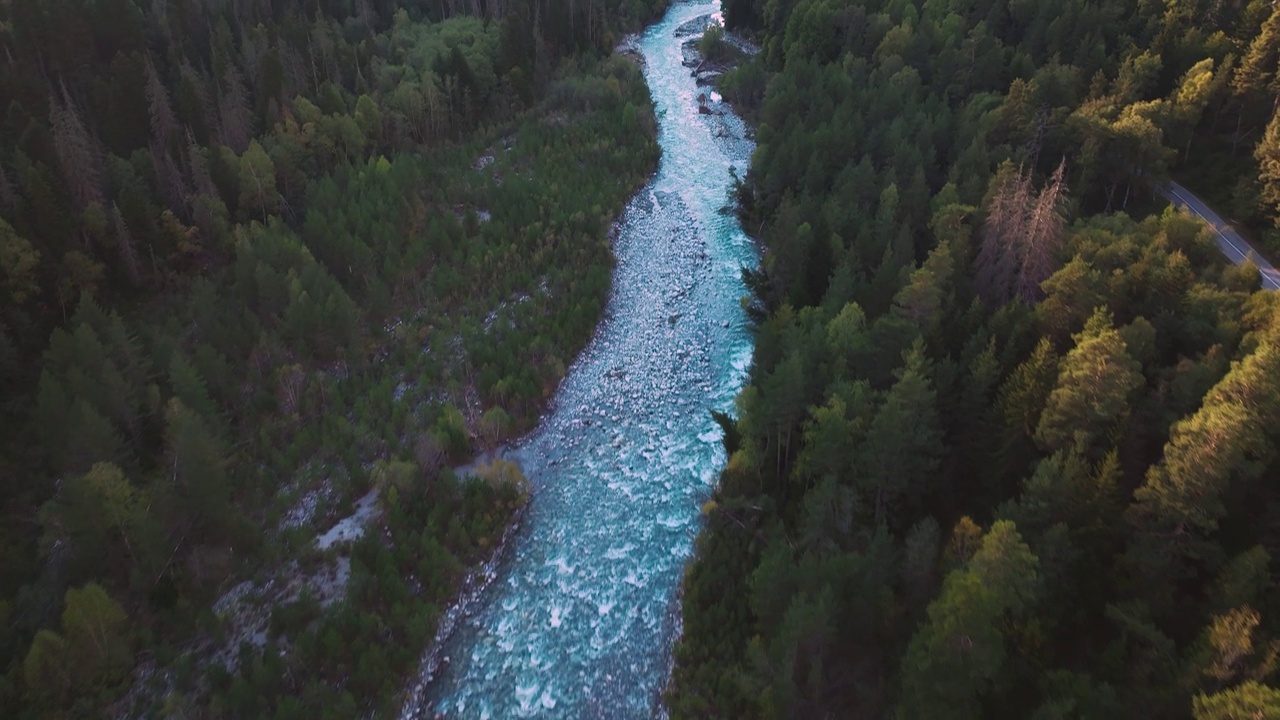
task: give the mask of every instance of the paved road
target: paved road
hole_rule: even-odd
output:
[[[1280,272],[1252,248],[1248,242],[1206,204],[1202,200],[1180,185],[1171,181],[1166,186],[1156,190],[1168,200],[1184,208],[1205,221],[1215,233],[1220,249],[1235,264],[1242,264],[1250,257],[1260,270],[1262,288],[1272,290],[1280,290]]]

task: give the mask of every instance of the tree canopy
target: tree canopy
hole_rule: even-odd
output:
[[[609,226],[657,163],[656,121],[640,69],[611,49],[664,7],[656,0],[433,2],[59,0],[0,4],[0,309],[0,509],[0,716],[16,719],[121,715],[221,718],[348,718],[386,712],[469,567],[487,559],[528,493],[519,469],[497,464],[474,478],[458,478],[446,469],[529,428],[603,312],[611,270]],[[319,543],[325,529],[361,510],[374,525],[360,542]],[[375,490],[376,508],[358,505]]]
[[[683,587],[684,630],[667,699],[673,718],[807,717],[1250,718],[1275,716],[1275,662],[1280,615],[1271,586],[1277,509],[1280,306],[1275,295],[1260,291],[1256,267],[1228,265],[1200,222],[1165,206],[1156,191],[1171,176],[1199,188],[1271,250],[1275,209],[1277,11],[1267,3],[1013,2],[862,2],[734,0],[725,4],[726,27],[752,37],[763,49],[720,78],[720,91],[756,126],[758,146],[738,193],[738,211],[763,248],[762,267],[747,274],[758,344],[723,471]]]

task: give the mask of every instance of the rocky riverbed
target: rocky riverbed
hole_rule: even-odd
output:
[[[678,583],[700,525],[700,509],[726,460],[711,410],[731,411],[751,359],[752,341],[740,300],[745,293],[740,271],[756,262],[754,247],[727,208],[734,172],[743,173],[753,148],[743,123],[716,98],[712,114],[699,113],[701,89],[686,64],[685,41],[695,41],[719,9],[706,2],[674,4],[664,19],[621,49],[639,54],[654,99],[664,157],[652,181],[631,201],[617,229],[612,296],[595,338],[572,366],[537,430],[508,449],[507,457],[519,462],[535,489],[520,526],[496,559],[490,579],[457,614],[454,630],[431,650],[403,711],[404,718],[614,717],[648,718],[661,713],[660,690],[669,674],[671,649],[679,628]]]

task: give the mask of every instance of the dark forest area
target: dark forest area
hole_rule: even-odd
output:
[[[493,550],[529,492],[517,466],[497,461],[459,479],[448,469],[530,427],[601,314],[611,276],[609,226],[657,163],[656,124],[643,76],[633,62],[609,54],[623,33],[640,28],[663,8],[652,0],[432,2],[375,0],[3,0],[0,17],[0,419],[0,716],[17,719],[137,716],[204,718],[350,718],[391,712],[465,573]],[[373,518],[368,534],[345,544],[316,534],[352,513]]]
[[[1280,9],[1259,0],[923,0],[726,0],[726,26],[756,39],[763,51],[720,79],[720,89],[757,127],[758,149],[737,194],[744,227],[758,235],[765,261],[748,276],[759,334],[749,385],[738,400],[739,418],[721,417],[729,459],[683,585],[684,632],[667,698],[673,718],[1090,718],[1279,719],[1280,596],[1275,587],[1280,543],[1280,298],[1259,288],[1257,267],[1229,265],[1200,221],[1168,208],[1155,191],[1171,176],[1211,198],[1275,253],[1280,191]]]

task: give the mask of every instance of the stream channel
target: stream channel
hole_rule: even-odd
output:
[[[655,176],[629,203],[618,223],[611,297],[595,337],[571,367],[537,429],[505,451],[533,482],[533,499],[490,570],[493,579],[455,608],[410,692],[402,717],[495,720],[518,717],[601,719],[662,717],[661,691],[670,673],[672,645],[679,632],[678,586],[700,524],[700,513],[726,460],[719,430],[709,410],[731,411],[751,360],[752,340],[739,299],[746,294],[740,268],[757,263],[754,247],[728,208],[732,166],[744,174],[753,148],[742,122],[708,88],[698,87],[683,61],[682,44],[705,27],[699,19],[719,12],[718,2],[680,2],[630,44],[642,57],[658,120],[662,158]],[[711,114],[699,113],[699,93],[709,94]]]

